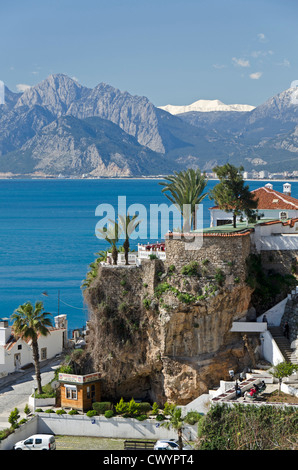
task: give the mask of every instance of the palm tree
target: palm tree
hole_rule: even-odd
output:
[[[168,182],[160,182],[159,184],[163,186],[162,193],[170,192],[164,195],[176,206],[183,216],[183,232],[190,230],[192,224],[193,230],[195,230],[197,226],[196,217],[196,206],[200,204],[207,195],[207,193],[203,193],[208,181],[205,174],[205,172],[203,175],[199,169],[187,169],[186,171],[174,172],[174,175],[168,176],[164,179]],[[185,209],[188,209],[187,213],[185,215]]]
[[[117,247],[116,245],[119,240],[119,230],[118,223],[114,221],[110,221],[111,223],[107,228],[105,227],[101,229],[96,229],[99,231],[103,238],[105,238],[111,246],[111,252],[114,265],[117,265],[118,253]]]
[[[52,327],[52,322],[48,317],[50,314],[44,311],[43,303],[39,301],[34,306],[29,302],[19,306],[12,315],[13,327],[15,333],[25,340],[31,340],[33,355],[33,359],[35,364],[35,368],[38,391],[40,395],[42,392],[39,360],[38,339],[38,335],[46,336],[50,333],[48,327]]]
[[[129,239],[134,230],[138,227],[141,221],[140,220],[136,220],[138,216],[136,214],[132,216],[131,217],[128,213],[124,216],[125,215],[119,215],[118,217],[118,221],[119,233],[123,233],[125,240],[123,244],[124,251],[125,255],[125,260],[126,260],[125,264],[128,265],[128,255],[130,246],[129,241]]]
[[[164,426],[169,429],[173,428],[173,429],[177,431],[179,450],[183,449],[182,431],[183,431],[184,420],[182,417],[182,409],[178,407],[175,406],[174,408],[170,410],[170,417],[169,421],[166,422],[161,425]]]

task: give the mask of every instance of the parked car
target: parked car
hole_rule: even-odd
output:
[[[17,442],[14,446],[14,450],[56,450],[56,445],[55,438],[53,435],[49,434],[37,434],[31,436],[24,440]]]
[[[154,448],[154,450],[179,450],[179,445],[177,440],[159,440],[155,443]],[[183,450],[192,450],[192,447],[189,445],[183,445]]]

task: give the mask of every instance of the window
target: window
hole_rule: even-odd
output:
[[[66,393],[66,399],[73,400],[77,400],[77,390],[76,386],[65,385]]]
[[[24,443],[25,445],[29,445],[33,444],[33,438],[29,438],[31,439],[27,439]]]
[[[22,349],[22,345],[20,343],[18,346],[18,350],[21,350]]]
[[[42,439],[38,438],[35,439],[35,444],[42,444]]]
[[[47,348],[41,348],[41,360],[43,360],[47,359]]]
[[[88,400],[90,397],[90,388],[91,387],[87,386],[87,396]]]

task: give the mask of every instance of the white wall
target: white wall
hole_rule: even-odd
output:
[[[38,429],[40,433],[52,433],[62,435],[84,436],[129,439],[164,439],[177,438],[176,431],[167,429],[154,419],[149,419],[141,422],[132,418],[113,417],[108,419],[103,416],[97,416],[90,418],[85,415],[70,415],[66,414],[61,416],[50,413],[39,413],[39,424]],[[197,436],[197,425],[192,426],[186,425],[183,434],[187,440],[194,440]]]
[[[279,349],[270,332],[266,331],[267,332],[262,333],[260,337],[261,338],[262,348],[262,354],[265,360],[266,360],[275,366],[279,363],[284,361],[284,358]]]
[[[38,416],[35,416],[29,421],[18,428],[11,434],[5,439],[0,441],[0,450],[12,450],[15,443],[17,442],[25,439],[31,435],[36,434],[38,433],[38,429],[39,421]],[[9,423],[7,427],[11,426],[9,425]]]

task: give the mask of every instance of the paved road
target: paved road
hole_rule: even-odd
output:
[[[33,366],[31,369],[26,372],[20,372],[11,374],[6,378],[0,380],[0,430],[9,427],[8,418],[11,412],[14,408],[18,408],[21,418],[25,417],[24,410],[25,405],[28,404],[29,397],[32,392],[34,385],[36,388],[35,371]],[[54,376],[54,372],[60,361],[57,359],[48,362],[45,366],[41,367],[41,373],[42,385],[47,384]]]

